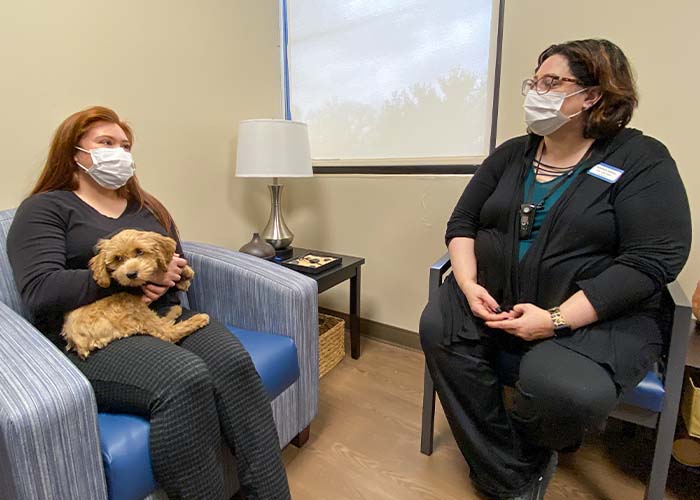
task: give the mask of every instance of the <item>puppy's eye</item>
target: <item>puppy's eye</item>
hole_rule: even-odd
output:
[[[114,257],[114,261],[117,262],[121,262],[123,261],[123,257],[118,255]]]
[[[142,249],[138,248],[136,249],[135,250],[135,255],[138,256],[143,255],[143,253],[144,253]]]

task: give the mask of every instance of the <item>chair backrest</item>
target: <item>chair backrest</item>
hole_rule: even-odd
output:
[[[7,253],[7,235],[15,213],[15,209],[0,211],[0,301],[8,306],[22,316],[27,317],[27,315],[16,286]]]

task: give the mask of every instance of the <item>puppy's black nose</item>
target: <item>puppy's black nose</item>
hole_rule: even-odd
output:
[[[127,273],[127,278],[131,279],[135,279],[138,275],[138,273],[136,272],[130,272],[132,273]]]

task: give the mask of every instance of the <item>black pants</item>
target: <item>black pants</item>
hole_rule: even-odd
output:
[[[457,342],[446,346],[443,341],[443,325],[439,302],[436,294],[423,311],[420,324],[420,337],[427,364],[449,424],[459,447],[470,467],[470,474],[475,487],[487,495],[502,498],[513,497],[523,492],[546,465],[552,451],[578,446],[587,430],[601,425],[615,406],[618,398],[618,391],[609,373],[595,362],[550,340],[542,341],[523,351],[512,412],[507,411],[504,404],[501,376],[495,369],[496,357],[505,344],[497,333],[490,339]]]
[[[95,391],[99,411],[138,414],[150,420],[150,451],[155,478],[171,499],[192,499],[215,500],[224,498],[224,482],[219,457],[223,437],[236,459],[241,490],[246,499],[267,500],[290,499],[288,487],[269,399],[250,357],[238,340],[222,325],[212,320],[208,326],[185,338],[177,345],[148,336],[135,336],[118,340],[93,353],[84,361],[71,353],[69,357],[90,381]],[[184,310],[183,319],[192,313]]]

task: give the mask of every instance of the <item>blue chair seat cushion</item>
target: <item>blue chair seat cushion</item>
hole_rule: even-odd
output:
[[[149,437],[150,425],[147,419],[135,415],[98,413],[98,424],[101,449],[110,500],[140,500],[158,488],[152,470],[149,447]],[[241,342],[250,355],[253,362],[271,399],[275,398],[299,378],[299,369],[296,346],[291,338],[283,336],[246,330],[227,325],[227,327]]]
[[[634,406],[647,409],[654,412],[660,413],[663,408],[665,393],[665,389],[662,381],[657,373],[653,370],[648,372],[644,378],[634,389],[623,395],[621,402]]]
[[[254,365],[262,380],[271,400],[275,398],[298,379],[300,373],[296,346],[291,338],[283,336],[241,329],[230,325],[225,326],[238,338],[250,355]]]
[[[622,396],[621,402],[637,407],[644,408],[657,413],[661,412],[663,408],[665,392],[664,385],[655,370],[651,370],[646,375],[642,381],[632,390]],[[512,386],[517,382],[520,363],[521,355],[504,351],[501,351],[496,359],[496,371],[500,378],[502,383],[506,385]]]
[[[158,488],[153,475],[149,449],[149,439],[150,425],[148,420],[138,416],[123,414],[98,413],[98,424],[101,449],[108,491],[109,500],[131,500],[142,499]]]

